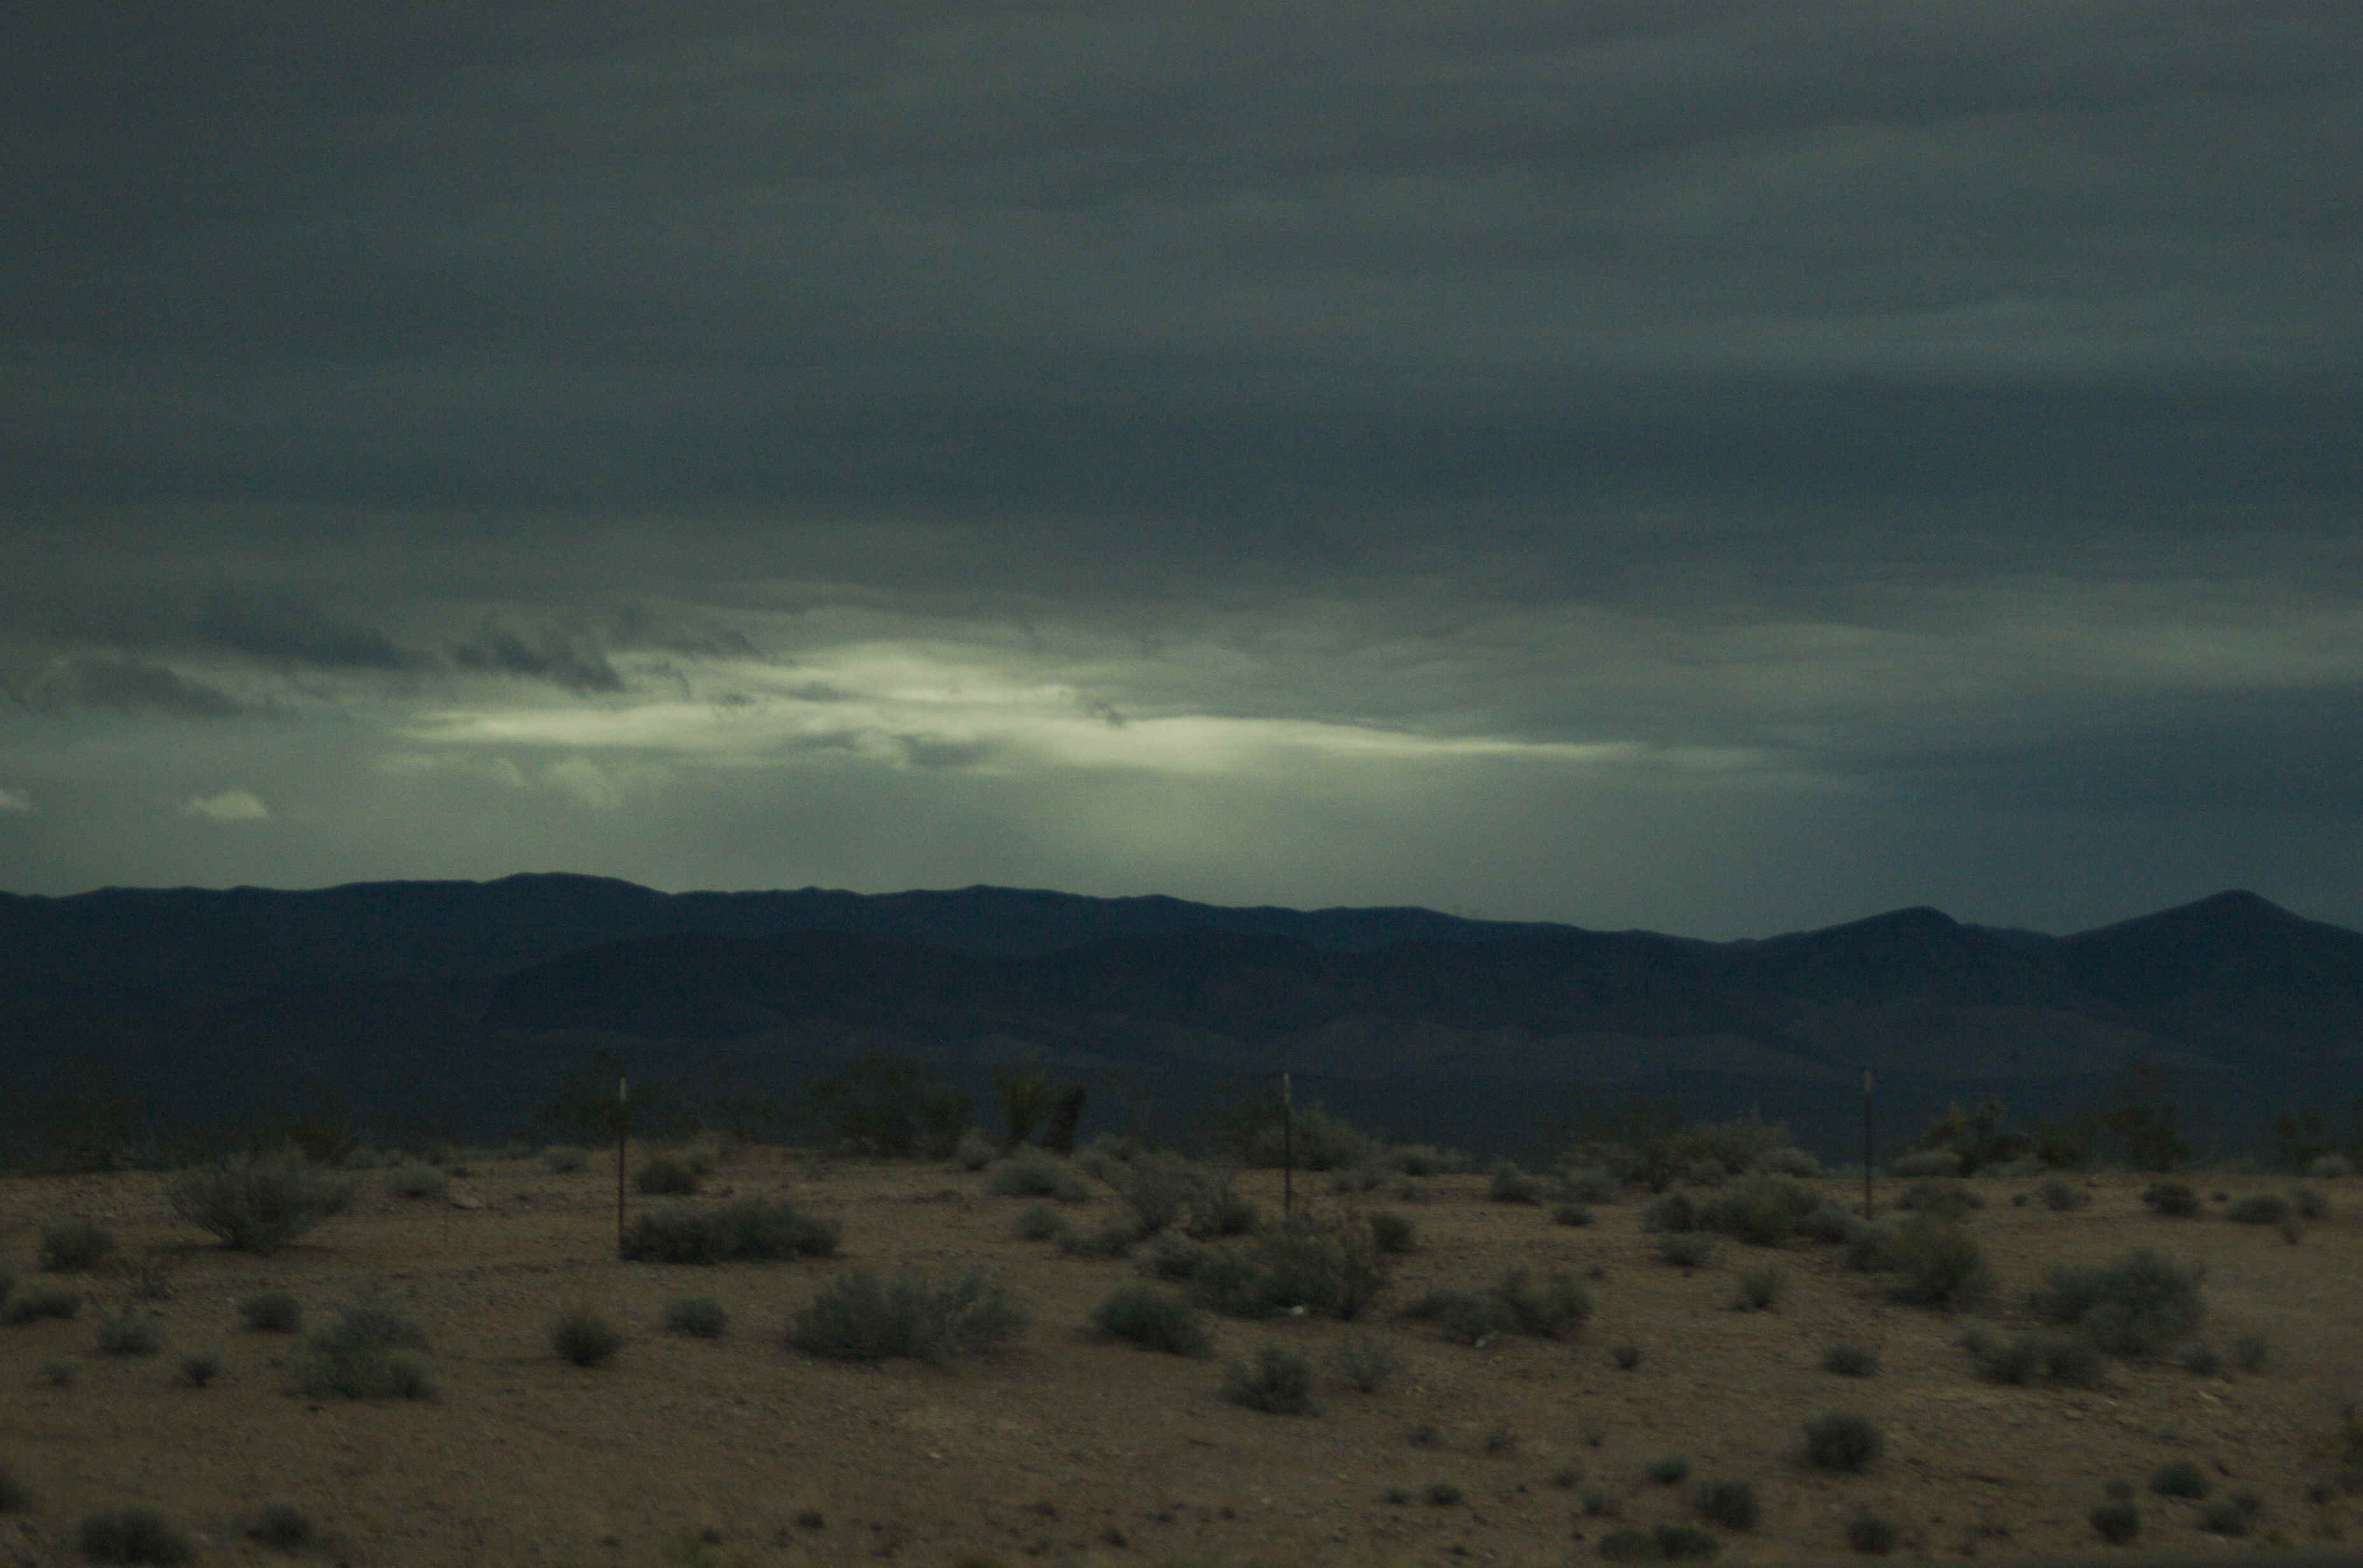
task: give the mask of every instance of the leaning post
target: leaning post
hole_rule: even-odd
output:
[[[618,1077],[618,1096],[616,1161],[616,1206],[618,1257],[623,1257],[626,1223],[626,1185],[627,1145],[628,1138],[628,1109],[627,1079]]]

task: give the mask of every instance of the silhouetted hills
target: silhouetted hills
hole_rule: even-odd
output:
[[[1285,1068],[1374,1095],[1529,1097],[1543,1087],[1830,1096],[1862,1071],[1961,1093],[2093,1083],[2138,1056],[2262,1093],[2363,1078],[2363,937],[2234,892],[2068,938],[1964,925],[1925,906],[1776,938],[1718,943],[1647,933],[1468,920],[1426,910],[1228,908],[1159,897],[1111,899],[988,887],[874,895],[826,891],[669,895],[605,878],[533,874],[488,883],[376,883],[305,892],[112,889],[60,899],[0,895],[0,1035],[36,1082],[61,1083],[79,1063],[102,1062],[198,1104],[267,1098],[304,1084],[355,1094],[471,1095],[509,1115],[596,1048],[691,1062],[726,1058],[782,1084],[863,1049],[901,1050],[973,1075],[1020,1054],[1169,1082],[1204,1073],[1241,1080]]]

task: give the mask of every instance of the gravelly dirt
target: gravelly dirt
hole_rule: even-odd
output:
[[[1687,1273],[1659,1262],[1636,1199],[1600,1207],[1590,1228],[1555,1226],[1545,1208],[1486,1202],[1482,1177],[1430,1178],[1413,1205],[1421,1247],[1400,1262],[1393,1301],[1439,1284],[1483,1284],[1512,1264],[1598,1272],[1591,1326],[1565,1343],[1505,1336],[1471,1350],[1405,1323],[1217,1322],[1215,1358],[1192,1362],[1095,1340],[1083,1327],[1093,1306],[1134,1270],[1011,1238],[1026,1199],[985,1195],[982,1177],[943,1165],[823,1163],[781,1150],[749,1150],[718,1172],[710,1193],[784,1196],[844,1226],[841,1258],[708,1269],[616,1262],[612,1169],[558,1176],[526,1160],[477,1162],[446,1199],[397,1200],[369,1173],[357,1208],[269,1260],[227,1252],[170,1217],[161,1174],[0,1179],[0,1262],[35,1284],[67,1284],[90,1297],[79,1318],[0,1328],[0,1461],[28,1489],[29,1507],[0,1518],[0,1563],[68,1562],[77,1520],[102,1507],[153,1507],[199,1540],[202,1563],[285,1562],[242,1533],[263,1504],[293,1503],[327,1536],[302,1559],[377,1568],[509,1564],[776,1564],[807,1561],[1475,1563],[1591,1562],[1610,1529],[1691,1520],[1694,1486],[1727,1477],[1755,1485],[1762,1521],[1725,1540],[1724,1560],[1771,1562],[1846,1557],[1846,1523],[1866,1508],[1903,1528],[1902,1552],[1999,1560],[2096,1550],[2087,1515],[2113,1479],[2136,1483],[2178,1456],[2264,1501],[2252,1535],[2233,1542],[2200,1530],[2200,1505],[2140,1495],[2145,1548],[2236,1555],[2278,1546],[2318,1548],[2363,1527],[2355,1496],[2308,1496],[2336,1478],[2340,1408],[2363,1394],[2357,1183],[2324,1183],[2334,1212],[2291,1246],[2270,1228],[2151,1216],[2135,1177],[2093,1178],[2090,1207],[2063,1214],[2009,1203],[2027,1184],[1976,1182],[1991,1207],[1971,1218],[2003,1287],[1986,1321],[2005,1333],[2029,1326],[2017,1303],[2054,1263],[2102,1262],[2138,1243],[2208,1267],[2209,1340],[2264,1332],[2276,1359],[2262,1375],[2202,1377],[2173,1364],[2117,1364],[2093,1391],[2000,1387],[1976,1380],[1957,1343],[1964,1320],[1884,1301],[1877,1278],[1844,1272],[1836,1249],[1794,1240],[1774,1254],[1725,1243],[1717,1265]],[[1033,1312],[1033,1328],[1004,1354],[953,1363],[827,1364],[783,1347],[786,1315],[841,1270],[958,1270],[997,1269]],[[285,1392],[290,1340],[243,1330],[237,1303],[266,1287],[295,1293],[315,1321],[372,1284],[427,1328],[435,1401],[310,1402]],[[1346,1332],[1378,1333],[1403,1357],[1401,1379],[1376,1396],[1325,1382],[1316,1417],[1266,1417],[1218,1398],[1223,1363],[1272,1341],[1319,1353]],[[1828,1408],[1858,1409],[1885,1430],[1886,1455],[1865,1475],[1828,1475],[1801,1462],[1801,1422]],[[95,1275],[33,1276],[39,1227],[74,1216],[100,1220],[122,1240],[122,1262]],[[579,1302],[623,1325],[628,1342],[606,1367],[580,1370],[549,1351],[550,1319]],[[154,1314],[166,1343],[152,1358],[97,1354],[94,1319],[120,1305]],[[662,1307],[680,1295],[713,1295],[733,1314],[732,1332],[713,1342],[662,1332]],[[1777,1256],[1790,1286],[1775,1311],[1733,1310],[1736,1273]],[[1820,1371],[1823,1349],[1840,1339],[1878,1347],[1881,1373],[1863,1381]],[[171,1272],[168,1298],[133,1302],[130,1263],[151,1257]],[[183,1354],[216,1351],[225,1370],[204,1390],[176,1381]],[[1689,1485],[1658,1485],[1644,1472],[1672,1453],[1690,1460]],[[2237,1195],[2289,1184],[2238,1175],[2199,1184]],[[1250,1175],[1241,1188],[1276,1209],[1278,1178]],[[1315,1205],[1343,1206],[1319,1178],[1299,1178]],[[52,1387],[45,1366],[72,1359],[72,1384]],[[1458,1504],[1424,1501],[1435,1483],[1459,1488]],[[1581,1512],[1595,1492],[1615,1517]]]

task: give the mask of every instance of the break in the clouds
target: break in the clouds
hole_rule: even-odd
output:
[[[1933,901],[1969,917],[2063,929],[2241,884],[2324,917],[2363,923],[2363,594],[2353,411],[2363,393],[2363,17],[2347,4],[1412,0],[1354,11],[938,3],[852,6],[390,4],[272,14],[198,0],[169,7],[53,6],[13,37],[0,318],[0,884],[17,889],[604,871],[666,886],[1024,884],[1304,905],[1387,901],[1733,936]]]

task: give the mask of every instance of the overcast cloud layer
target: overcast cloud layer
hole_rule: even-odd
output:
[[[1392,903],[1722,937],[1796,929],[1925,901],[1967,918],[2069,930],[2241,884],[2317,917],[2363,925],[2363,10],[2349,3],[1429,0],[1344,6],[448,3],[295,7],[189,1],[46,6],[14,24],[0,136],[0,885],[17,891],[596,871],[665,887],[1029,885],[1295,905]]]

